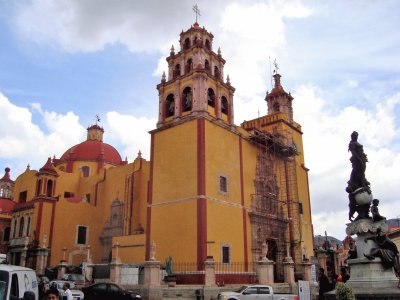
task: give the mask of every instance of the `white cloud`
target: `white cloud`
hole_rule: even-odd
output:
[[[351,132],[355,130],[359,132],[359,142],[364,145],[364,149],[369,159],[367,166],[366,177],[370,181],[374,197],[381,199],[380,208],[381,213],[389,218],[396,218],[398,187],[400,176],[398,170],[400,166],[400,154],[398,150],[399,142],[395,140],[399,130],[396,126],[394,109],[400,102],[400,93],[393,96],[376,105],[374,109],[369,111],[365,109],[349,106],[339,111],[331,110],[328,104],[330,100],[324,99],[318,96],[319,90],[314,86],[301,86],[294,94],[294,105],[295,119],[302,125],[306,167],[310,168],[309,178],[315,234],[323,234],[324,230],[329,230],[330,234],[340,238],[345,236],[345,225],[348,221],[348,195],[345,191],[351,170],[350,155],[347,150]]]
[[[49,156],[55,155],[59,156],[71,146],[79,142],[84,133],[84,128],[79,123],[79,119],[74,113],[69,112],[65,115],[58,114],[54,112],[43,111],[40,105],[36,103],[32,105],[33,112],[38,112],[42,115],[46,128],[46,132],[33,122],[32,117],[32,112],[27,108],[18,106],[12,103],[0,92],[0,136],[2,136],[0,143],[5,146],[0,148],[0,158],[7,161],[9,166],[13,168],[13,174],[18,174],[22,172],[28,163],[34,168],[37,169],[43,166]]]
[[[143,158],[150,160],[150,136],[149,131],[155,128],[156,119],[138,118],[128,115],[121,114],[115,111],[107,113],[107,127],[109,132],[107,136],[112,140],[122,144],[123,150],[124,151],[120,154],[128,156],[129,162],[136,158],[138,152],[141,151]]]
[[[297,1],[281,2],[283,1],[272,1],[264,3],[257,2],[251,5],[240,4],[236,3],[228,5],[223,13],[219,28],[215,35],[214,41],[221,45],[222,54],[229,63],[226,65],[225,76],[229,73],[233,85],[237,88],[236,97],[237,101],[248,102],[261,94],[266,92],[266,88],[269,84],[269,57],[273,58],[277,56],[278,50],[285,46],[286,41],[285,32],[285,18],[302,18],[310,16],[312,12],[311,9]]]

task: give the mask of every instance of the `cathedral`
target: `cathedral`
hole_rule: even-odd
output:
[[[289,257],[294,261],[296,274],[301,274],[301,263],[309,260],[313,252],[313,231],[307,169],[304,162],[301,126],[293,119],[292,96],[282,87],[280,74],[274,73],[274,87],[265,97],[267,114],[239,125],[234,124],[234,88],[224,72],[225,61],[220,50],[214,51],[212,34],[196,22],[187,30],[180,33],[179,50],[172,47],[167,59],[168,69],[157,86],[159,111],[157,123],[151,132],[150,158],[146,159],[139,153],[133,162],[125,161],[113,146],[103,142],[104,129],[97,123],[87,128],[87,140],[70,148],[59,158],[49,158],[38,171],[28,168],[13,181],[8,168],[0,183],[0,228],[10,263],[32,267],[40,273],[46,266],[56,266],[63,260],[69,265],[79,265],[88,259],[95,264],[110,262],[116,245],[121,263],[142,263],[154,256],[162,262],[171,257],[175,264],[188,263],[195,273],[204,270],[204,262],[212,257],[220,265],[240,263],[244,272],[250,271],[251,265],[265,256],[274,262],[274,275],[277,281],[283,281],[283,261]]]

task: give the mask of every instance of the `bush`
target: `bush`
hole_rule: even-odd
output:
[[[355,297],[353,289],[349,286],[342,282],[338,282],[336,286],[336,299],[341,300],[355,300]]]

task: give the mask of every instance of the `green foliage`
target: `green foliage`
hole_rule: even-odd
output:
[[[339,300],[355,300],[355,297],[353,289],[349,286],[342,282],[338,282],[336,285],[336,299]]]

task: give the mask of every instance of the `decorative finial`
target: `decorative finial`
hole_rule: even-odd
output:
[[[166,82],[166,76],[165,71],[163,71],[162,78],[161,77],[161,82],[164,83]]]
[[[197,5],[197,3],[194,7],[193,5],[193,11],[195,12],[196,16],[196,24],[198,20],[198,16],[201,16],[200,11]]]
[[[219,46],[218,51],[218,56],[221,56],[221,50]]]
[[[140,150],[139,149],[138,156],[140,159],[142,156],[142,154]]]
[[[30,169],[30,165],[29,162],[26,168],[26,171],[29,171]]]
[[[173,44],[171,47],[170,54],[171,55],[175,55],[174,48]]]
[[[273,74],[278,74],[279,67],[278,66],[276,59],[274,59],[273,64],[275,68],[273,72],[275,73]]]
[[[128,161],[127,155],[125,158],[125,161]]]
[[[230,78],[228,73],[226,80],[226,82],[229,86],[230,84]]]

